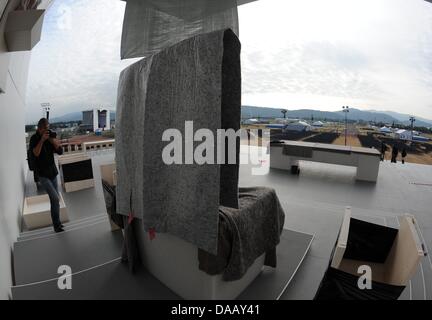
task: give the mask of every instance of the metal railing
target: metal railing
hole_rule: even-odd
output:
[[[110,140],[94,141],[90,142],[78,143],[70,143],[72,142],[63,143],[62,146],[65,154],[81,153],[84,152],[84,153],[98,151],[109,150],[114,148],[115,146],[115,141],[116,140],[112,139]]]

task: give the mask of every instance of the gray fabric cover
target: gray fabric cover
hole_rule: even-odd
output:
[[[191,38],[136,63],[124,70],[120,75],[116,123],[117,208],[117,212],[126,216],[132,211],[135,217],[142,219],[146,232],[153,228],[156,232],[173,234],[211,253],[217,253],[218,218],[219,204],[238,207],[238,165],[229,165],[221,169],[219,165],[164,165],[161,152],[168,143],[161,140],[165,129],[177,128],[184,134],[185,121],[194,121],[194,129],[208,128],[216,135],[217,129],[228,127],[238,130],[240,125],[241,94],[240,47],[238,39],[231,30],[221,30]]]
[[[266,253],[265,265],[275,268],[277,263],[276,258],[276,247],[279,243],[285,220],[285,214],[274,189],[259,187],[254,188],[241,188],[239,195],[239,209],[220,207],[220,213],[218,254],[214,255],[201,250],[198,251],[199,265],[199,269],[211,275],[222,274],[225,281],[233,281],[241,279],[255,260],[263,254]]]
[[[174,0],[128,0],[127,2],[123,26],[121,50],[121,55],[122,59],[141,57],[147,56],[156,53],[165,48],[196,35],[211,32],[217,30],[231,28],[238,36],[238,13],[236,0],[184,0],[180,1]]]
[[[137,219],[133,219],[133,221],[129,221],[128,217],[116,213],[116,187],[111,185],[106,181],[102,179],[103,192],[106,206],[107,212],[110,217],[111,221],[115,223],[119,227],[124,230],[123,231],[122,261],[128,264],[130,272],[135,272],[136,268],[140,265],[141,259],[138,248],[137,235],[137,230],[139,230],[139,225],[141,221]]]
[[[137,232],[139,232],[139,225],[141,221],[137,219],[133,219],[132,221],[128,221],[128,217],[122,215],[123,219],[123,233],[124,237],[122,251],[122,262],[127,263],[130,271],[134,273],[141,264],[142,261],[140,255],[138,247],[138,243]]]

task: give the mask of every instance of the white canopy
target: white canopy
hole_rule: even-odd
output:
[[[285,130],[292,131],[307,131],[311,129],[311,126],[307,123],[303,121],[298,121],[300,122],[290,124],[286,126]]]

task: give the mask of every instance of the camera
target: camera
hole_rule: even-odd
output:
[[[49,138],[55,139],[57,138],[57,134],[56,132],[52,130],[48,130]]]

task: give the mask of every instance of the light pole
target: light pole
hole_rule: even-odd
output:
[[[411,141],[413,141],[413,135],[414,127],[414,123],[416,120],[414,116],[411,116],[409,120],[410,120],[411,124]]]
[[[49,103],[41,103],[41,106],[44,114],[43,116],[48,120],[49,120],[49,116],[51,107],[51,104]]]
[[[347,116],[349,112],[349,107],[347,106],[342,106],[343,110],[342,110],[345,115],[345,147],[347,144]]]

